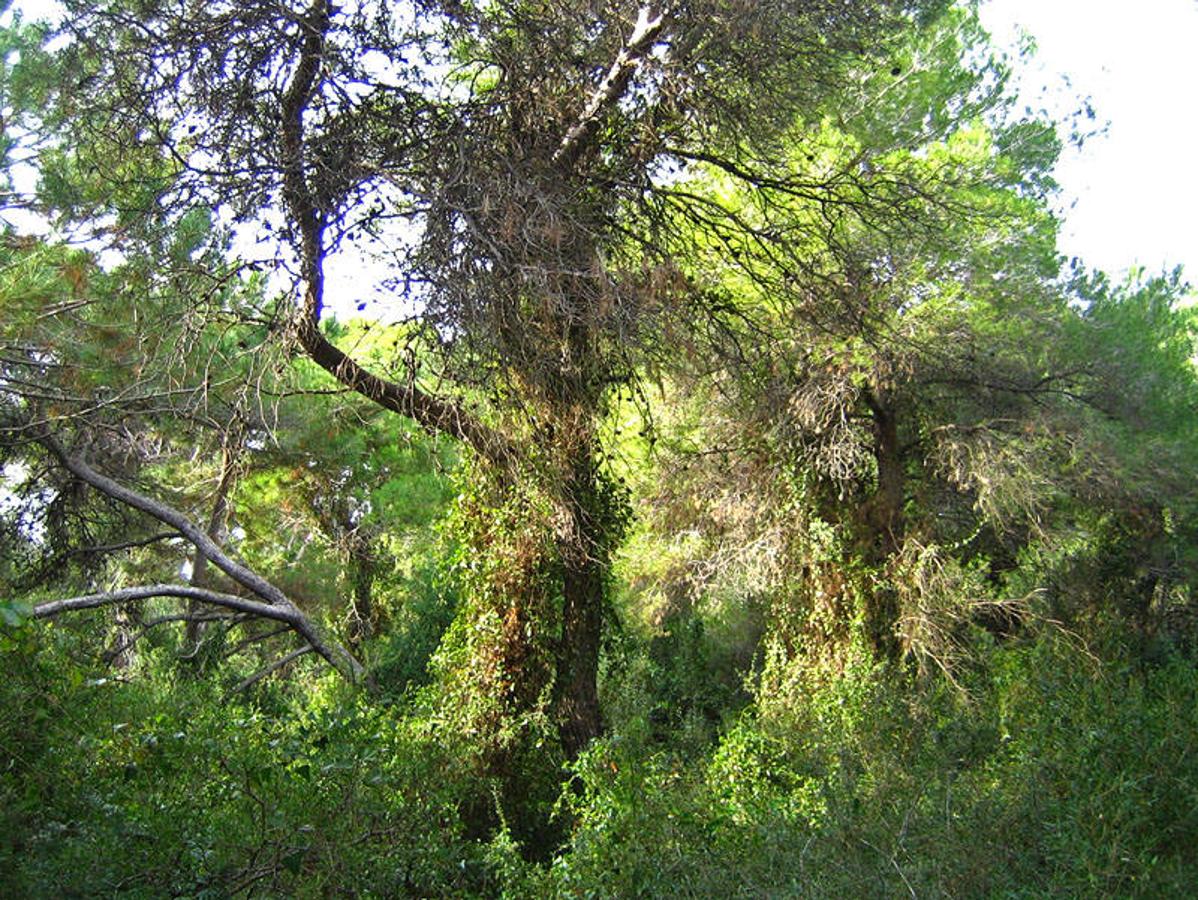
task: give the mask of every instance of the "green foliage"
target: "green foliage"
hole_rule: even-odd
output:
[[[1048,641],[993,653],[985,674],[975,675],[971,704],[946,691],[914,692],[862,658],[830,682],[796,677],[788,694],[773,694],[757,715],[744,717],[703,761],[646,751],[620,734],[596,746],[576,767],[586,788],[577,802],[578,825],[570,849],[551,870],[555,890],[565,895],[588,892],[617,896],[938,896],[1115,895],[1183,897],[1196,874],[1188,848],[1198,835],[1194,806],[1194,668],[1179,660],[1138,674],[1121,664],[1100,667],[1065,641]]]
[[[391,610],[386,630],[370,648],[369,665],[371,676],[384,696],[401,698],[411,689],[427,684],[432,678],[431,663],[454,617],[459,601],[450,579],[436,568],[416,572],[403,585],[402,601]]]
[[[9,896],[102,894],[220,896],[246,891],[311,897],[364,890],[386,894],[455,895],[480,891],[488,878],[484,849],[463,841],[458,811],[464,773],[447,757],[427,723],[405,718],[399,707],[379,707],[336,691],[312,693],[302,707],[286,707],[274,716],[244,705],[221,705],[209,684],[191,681],[84,678],[41,637],[23,653],[3,655],[5,715],[0,739],[9,762],[0,777],[4,839],[0,846],[0,886]]]
[[[574,47],[590,45],[587,4],[444,4],[444,31],[398,38],[413,55],[447,52],[461,64],[451,83],[493,128],[419,145],[455,147],[453,190],[400,214],[435,223],[411,260],[429,281],[425,324],[320,321],[320,334],[402,388],[447,378],[459,412],[520,449],[497,463],[454,447],[353,392],[329,392],[326,370],[290,357],[287,301],[260,272],[230,262],[213,186],[180,165],[193,139],[214,154],[259,151],[256,129],[278,130],[274,91],[228,86],[215,56],[195,57],[185,21],[160,60],[213,83],[207,101],[236,147],[175,121],[171,153],[95,98],[89,76],[58,70],[64,58],[119,81],[128,72],[78,41],[63,58],[43,52],[44,29],[0,31],[0,163],[6,191],[24,138],[45,129],[37,203],[51,217],[111,237],[115,257],[2,231],[0,268],[0,894],[7,896],[1146,896],[1187,896],[1198,882],[1198,440],[1195,312],[1179,273],[1113,285],[1100,275],[1063,274],[1048,199],[1060,138],[1052,123],[1016,117],[1006,92],[1009,64],[991,54],[972,5],[923,12],[879,36],[886,58],[848,54],[890,4],[854,4],[835,43],[809,43],[817,13],[788,16],[786,39],[813,52],[756,55],[769,5],[714,3],[679,40],[707,62],[685,79],[640,82],[600,125],[594,180],[547,179],[497,135],[553,134],[592,75]],[[60,471],[28,422],[50,423],[103,470],[175,505],[355,649],[370,676],[362,691],[341,684],[309,656],[248,685],[294,643],[254,621],[210,620],[196,634],[179,627],[185,604],[162,598],[45,622],[31,617],[34,602],[196,571],[197,555]],[[419,64],[403,64],[401,87],[310,108],[312,180],[340,243],[378,173],[395,174],[396,131],[434,121]],[[605,733],[569,761],[556,709],[569,644],[567,578],[589,568],[604,631],[598,668]],[[270,5],[209,22],[263,72],[284,73],[296,22]],[[321,78],[358,84],[366,19],[331,33]],[[276,184],[238,188],[241,158],[222,177],[250,216]],[[466,244],[456,203],[478,214],[488,246]],[[324,165],[358,140],[365,165]],[[384,228],[376,196],[358,229]],[[655,156],[683,166],[668,174],[642,165]],[[569,78],[541,78],[536,65],[548,59]],[[208,568],[213,589],[242,590]]]

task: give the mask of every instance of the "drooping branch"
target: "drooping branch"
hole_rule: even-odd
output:
[[[293,626],[303,617],[297,610],[284,608],[239,596],[192,586],[166,583],[127,588],[46,602],[33,607],[33,617],[40,619],[51,618],[67,612],[89,609],[159,597],[176,597],[195,600],[253,616],[281,621]]]
[[[357,682],[363,673],[362,665],[344,648],[323,636],[315,625],[299,610],[281,590],[259,574],[232,559],[198,526],[182,513],[159,501],[124,486],[94,470],[80,458],[72,455],[47,431],[42,431],[37,439],[52,452],[64,467],[79,479],[112,499],[138,510],[175,529],[214,565],[236,582],[260,598],[264,603],[234,598],[240,602],[254,603],[256,614],[286,622],[340,673],[352,682]],[[179,590],[184,586],[161,586]],[[206,592],[211,596],[233,597]]]
[[[514,458],[508,441],[455,403],[428,394],[414,384],[391,381],[373,373],[331,343],[319,329],[324,298],[325,220],[307,177],[304,115],[318,87],[325,41],[334,8],[327,0],[316,0],[300,23],[305,30],[299,61],[281,101],[280,147],[283,159],[283,196],[298,233],[304,294],[297,330],[298,340],[309,357],[342,384],[388,410],[412,418],[430,432],[448,435],[467,444],[484,457],[503,466]]]
[[[113,661],[130,649],[153,629],[165,624],[180,622],[191,624],[195,622],[208,623],[222,622],[230,623],[230,627],[247,619],[246,615],[204,615],[193,612],[163,615],[141,623],[138,631],[107,651],[105,655],[108,660]],[[280,631],[290,631],[289,626],[283,625]],[[192,604],[201,602],[191,598]]]
[[[198,526],[182,513],[163,503],[120,484],[95,470],[80,458],[72,455],[47,431],[40,436],[41,443],[49,449],[69,472],[110,498],[136,509],[175,529],[229,577],[266,601],[285,609],[293,606],[283,592],[260,575],[232,559]]]

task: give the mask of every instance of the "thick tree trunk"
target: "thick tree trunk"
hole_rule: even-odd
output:
[[[602,725],[597,690],[597,675],[602,624],[604,591],[604,566],[596,559],[577,559],[565,561],[561,646],[558,655],[557,687],[558,691],[557,710],[560,737],[565,750],[572,759],[591,741],[601,733]]]
[[[559,733],[566,753],[573,758],[602,732],[602,723],[597,690],[597,677],[608,559],[608,542],[595,508],[598,498],[594,463],[588,448],[575,465],[567,495],[570,503],[571,530],[562,542],[563,596],[561,639],[557,655],[556,696]]]
[[[874,495],[871,499],[870,521],[877,550],[883,559],[894,553],[900,544],[905,483],[905,475],[899,442],[897,414],[892,409],[879,407],[874,412],[875,446],[874,451],[877,467],[878,484]]]

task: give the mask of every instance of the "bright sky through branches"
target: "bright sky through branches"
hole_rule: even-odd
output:
[[[1000,47],[1013,47],[1022,28],[1039,47],[1035,58],[1021,72],[1021,91],[1028,105],[1038,110],[1049,96],[1048,109],[1062,115],[1077,107],[1079,97],[1089,97],[1100,122],[1109,122],[1109,133],[1066,151],[1056,173],[1063,190],[1059,203],[1065,221],[1061,241],[1061,252],[1115,275],[1137,264],[1152,272],[1183,263],[1191,280],[1198,283],[1198,231],[1194,216],[1198,201],[1198,0],[1144,0],[1134,5],[1122,0],[984,0],[981,17]],[[53,0],[19,0],[14,5],[28,18],[53,16]]]
[[[1068,149],[1057,170],[1065,223],[1061,239],[1061,252],[1079,256],[1090,266],[1115,274],[1137,264],[1152,272],[1184,263],[1190,281],[1198,283],[1198,112],[1198,0],[1146,0],[1133,4],[1120,0],[986,0],[982,10],[983,21],[1001,47],[1011,45],[1020,26],[1035,40],[1038,52],[1029,69],[1022,71],[1021,92],[1034,107],[1042,86],[1058,91],[1059,112],[1069,107],[1061,76],[1068,76],[1073,96],[1090,96],[1099,121],[1109,123],[1109,133],[1087,142],[1081,150]]]

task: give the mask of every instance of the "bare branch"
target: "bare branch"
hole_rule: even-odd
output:
[[[34,618],[50,618],[67,612],[159,597],[178,597],[196,600],[255,616],[280,621],[293,626],[303,617],[296,611],[234,595],[187,585],[169,584],[155,584],[121,589],[42,603],[36,606],[33,611]]]
[[[199,615],[191,613],[184,613],[160,616],[143,623],[138,631],[106,652],[105,657],[111,662],[127,651],[154,628],[164,624],[169,624],[175,622],[184,622],[188,623],[199,622],[207,623],[216,622],[227,622],[231,623],[230,627],[245,620],[244,616],[226,615]],[[288,626],[284,626],[279,630],[284,631],[290,630]]]
[[[138,510],[177,530],[215,565],[236,582],[270,603],[286,609],[293,606],[281,590],[253,571],[231,559],[209,536],[182,513],[163,503],[124,486],[94,470],[80,458],[69,454],[57,440],[47,432],[43,432],[39,439],[59,460],[65,468],[78,478],[107,496]]]
[[[300,648],[287,654],[265,668],[245,679],[227,692],[223,699],[226,701],[236,694],[248,689],[274,672],[284,667],[303,655],[312,652],[315,648],[309,645]]]
[[[180,512],[161,502],[124,486],[94,470],[81,459],[68,453],[53,435],[43,430],[37,439],[56,456],[65,468],[81,480],[113,499],[139,510],[174,528],[214,565],[239,584],[267,602],[261,603],[234,598],[243,603],[254,603],[257,610],[254,614],[287,622],[337,670],[351,682],[357,682],[363,673],[362,666],[346,649],[322,636],[317,628],[291,601],[281,590],[257,573],[230,558],[204,531]]]
[[[76,548],[66,551],[66,555],[78,555],[108,553],[144,547],[161,541],[175,539],[182,537],[179,533],[173,531],[158,533],[146,538],[111,544]]]
[[[224,655],[226,659],[231,657],[255,643],[272,638],[284,633],[289,630],[286,626],[260,634],[252,635],[239,642],[226,652]]]
[[[577,160],[598,128],[602,113],[624,95],[634,74],[661,34],[668,16],[664,11],[654,16],[647,4],[638,10],[638,18],[632,34],[595,90],[577,122],[567,131],[551,160],[555,165],[569,165]]]

